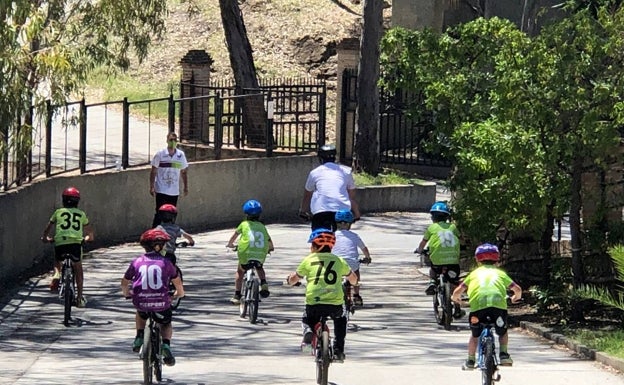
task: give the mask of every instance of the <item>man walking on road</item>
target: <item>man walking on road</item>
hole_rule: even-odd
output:
[[[326,228],[336,232],[335,213],[341,210],[351,210],[356,220],[360,218],[359,206],[355,200],[355,182],[350,168],[335,163],[336,149],[334,145],[324,145],[318,150],[318,155],[321,165],[312,170],[309,174],[305,184],[304,194],[298,215],[311,219],[311,229]]]
[[[175,132],[170,132],[167,136],[167,147],[157,152],[153,158],[151,163],[152,167],[150,174],[150,195],[155,196],[156,202],[155,213],[152,225],[152,229],[161,223],[158,210],[164,204],[172,204],[177,207],[178,197],[180,193],[180,177],[184,186],[183,190],[185,197],[188,193],[188,185],[187,172],[188,164],[184,152],[176,148],[178,140]]]

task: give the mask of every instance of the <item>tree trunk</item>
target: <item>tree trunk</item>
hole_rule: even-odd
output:
[[[581,218],[582,200],[581,202],[582,171],[583,159],[580,155],[573,159],[571,173],[571,186],[570,209],[570,224],[572,259],[573,287],[577,290],[585,282],[582,255],[582,239]],[[582,321],[584,317],[581,303],[577,302],[574,306],[573,313],[570,318],[574,321]]]
[[[546,217],[540,243],[540,249],[542,256],[543,272],[542,285],[547,288],[550,284],[550,282],[552,267],[552,248],[553,228],[554,220],[553,209],[556,201],[552,200],[547,206]]]
[[[219,0],[221,14],[225,37],[229,53],[230,61],[237,87],[237,93],[244,94],[256,94],[261,92],[254,63],[251,45],[247,36],[242,14],[237,0]],[[266,143],[266,126],[267,118],[263,96],[255,96],[242,98],[243,120],[243,128],[247,144],[252,147],[264,147]]]
[[[377,175],[380,167],[379,146],[379,91],[378,86],[379,72],[380,42],[383,30],[383,0],[365,0],[363,21],[364,25],[360,45],[360,57],[358,73],[358,90],[357,123],[355,149],[355,168],[359,168],[372,175]]]

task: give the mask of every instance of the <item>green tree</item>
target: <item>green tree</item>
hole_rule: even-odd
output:
[[[43,111],[44,101],[50,99],[58,103],[64,102],[73,93],[81,89],[92,70],[98,67],[127,69],[130,62],[130,55],[135,54],[141,61],[146,55],[150,42],[165,31],[164,19],[167,12],[167,0],[156,0],[147,2],[126,0],[76,1],[53,0],[47,1],[18,1],[0,1],[0,64],[2,68],[0,75],[0,139],[3,144],[0,148],[0,153],[6,161],[9,153],[19,166],[30,146],[33,127],[31,111]]]
[[[624,311],[624,292],[622,287],[618,286],[610,290],[606,288],[593,285],[583,285],[575,292],[586,299],[593,299],[605,305],[619,309]],[[620,282],[624,281],[624,245],[617,245],[608,250],[614,264],[615,270],[615,278]]]

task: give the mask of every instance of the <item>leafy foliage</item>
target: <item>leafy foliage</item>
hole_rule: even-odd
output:
[[[577,290],[578,295],[584,298],[593,299],[603,304],[622,310],[624,310],[624,287],[622,287],[621,282],[624,282],[624,246],[618,245],[609,249],[609,253],[612,259],[616,273],[616,278],[620,283],[611,289],[603,287],[599,287],[594,285],[586,285]]]

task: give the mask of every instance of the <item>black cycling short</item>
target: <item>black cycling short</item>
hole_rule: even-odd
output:
[[[79,243],[72,244],[67,244],[63,245],[55,246],[54,251],[55,249],[55,259],[60,262],[62,262],[64,258],[63,257],[64,254],[68,254],[72,255],[71,261],[76,262],[80,262],[82,255],[82,245]]]
[[[443,268],[446,267],[447,271],[446,277],[449,282],[456,285],[459,283],[460,265],[458,264],[452,264],[448,265],[431,265],[431,268],[435,274],[435,276],[429,277],[434,279],[438,277],[442,272]],[[448,273],[451,272],[451,274]]]
[[[161,311],[156,312],[152,312],[155,314],[154,320],[158,323],[162,325],[168,325],[172,320],[172,311],[170,307],[169,309]],[[149,317],[148,312],[137,311],[139,315],[143,320],[147,320]]]
[[[471,312],[468,318],[472,335],[475,338],[479,337],[483,329],[481,323],[492,322],[495,324],[495,329],[499,337],[504,336],[507,332],[508,325],[507,322],[508,311],[498,308],[491,307],[474,312]]]

